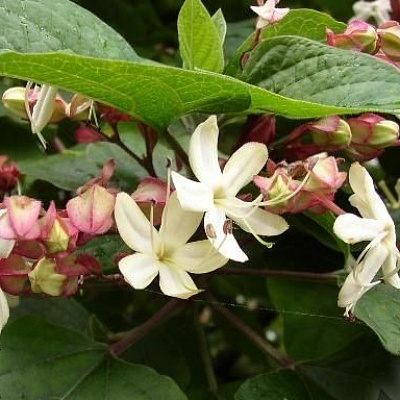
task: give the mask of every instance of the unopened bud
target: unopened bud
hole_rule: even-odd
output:
[[[26,261],[24,257],[15,254],[11,254],[8,258],[0,260],[0,285],[3,290],[10,294],[16,295],[20,295],[31,291],[30,290],[28,279],[28,274],[31,270],[30,264]]]
[[[66,279],[64,275],[57,273],[56,268],[56,264],[54,259],[42,258],[35,264],[33,269],[28,275],[31,284],[31,288],[34,293],[43,293],[47,294],[51,296],[60,296],[63,291],[63,285]]]
[[[91,107],[93,107],[94,101],[83,96],[79,94],[75,94],[72,98],[70,102],[66,107],[65,112],[67,117],[75,121],[86,121],[89,119]]]
[[[351,131],[349,126],[344,120],[337,116],[331,116],[322,119],[314,123],[310,124],[310,132],[314,143],[319,146],[326,147],[333,147],[346,148],[350,144],[351,138]]]
[[[377,31],[379,36],[380,42],[380,48],[383,53],[391,59],[395,61],[400,61],[400,26],[398,22],[394,21],[388,21],[379,27]]]
[[[378,50],[378,34],[374,26],[360,20],[351,21],[344,34],[334,34],[334,32],[329,29],[326,30],[327,36],[327,41],[329,45],[343,49],[352,50],[373,54]]]
[[[371,113],[365,113],[358,117],[348,119],[348,123],[350,127],[352,135],[352,139],[351,141],[353,145],[360,146],[369,147],[373,149],[382,149],[391,146],[396,143],[399,137],[399,125],[391,120],[387,120],[379,115]]]

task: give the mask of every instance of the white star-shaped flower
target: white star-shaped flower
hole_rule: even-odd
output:
[[[350,20],[362,20],[367,21],[371,18],[375,19],[378,25],[390,20],[391,18],[390,14],[392,10],[390,0],[381,0],[369,1],[359,0],[353,4],[354,17]]]
[[[175,192],[170,196],[163,211],[162,220],[159,231],[156,230],[140,209],[134,200],[127,193],[119,193],[116,200],[115,217],[119,233],[126,244],[137,253],[125,257],[119,261],[119,268],[128,283],[136,289],[143,289],[149,285],[158,274],[161,292],[167,295],[185,299],[199,292],[189,273],[199,274],[213,271],[223,266],[228,260],[216,251],[210,244],[208,240],[187,243],[197,229],[202,219],[202,214],[183,210],[180,205]]]
[[[250,182],[253,178],[264,166],[268,158],[268,150],[264,144],[252,142],[244,145],[229,158],[222,172],[218,160],[218,137],[219,133],[216,116],[211,116],[197,127],[190,140],[189,153],[189,159],[192,170],[199,182],[193,181],[172,171],[172,177],[180,203],[184,209],[205,212],[204,221],[206,235],[217,250],[224,256],[233,260],[243,262],[248,259],[238,244],[232,233],[231,220],[235,221],[243,230],[258,235],[274,236],[283,233],[288,227],[286,221],[281,217],[261,209],[251,202],[246,202],[236,197],[239,191]]]
[[[333,229],[335,234],[345,242],[351,244],[366,241],[371,241],[361,254],[352,271],[348,276],[339,293],[338,306],[346,308],[345,316],[353,311],[356,303],[369,289],[378,284],[380,280],[372,281],[382,267],[383,278],[386,283],[390,284],[396,288],[400,288],[400,279],[397,273],[397,261],[400,255],[396,245],[395,225],[386,207],[374,188],[373,180],[364,167],[357,163],[353,163],[349,171],[349,181],[354,193],[349,199],[350,203],[359,210],[362,218],[350,213],[341,215],[336,219]]]
[[[262,29],[267,26],[278,22],[285,17],[290,10],[289,8],[276,8],[276,4],[278,4],[279,0],[267,0],[264,5],[260,6],[249,6],[259,17],[256,26],[257,29]]]

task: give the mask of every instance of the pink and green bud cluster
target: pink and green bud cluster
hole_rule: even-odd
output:
[[[388,21],[378,27],[377,31],[379,38],[380,50],[391,60],[396,61],[400,61],[400,24],[396,21]]]

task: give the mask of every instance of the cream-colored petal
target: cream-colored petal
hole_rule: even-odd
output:
[[[181,206],[175,191],[171,195],[166,204],[163,212],[161,225],[159,230],[160,238],[164,244],[164,249],[170,251],[178,248],[184,244],[193,236],[200,224],[203,217],[203,213],[184,210]]]
[[[232,155],[227,162],[223,170],[222,183],[226,197],[233,197],[245,186],[252,181],[254,176],[259,173],[266,163],[268,159],[268,152],[267,148],[264,144],[253,142],[247,143],[242,146],[236,151]]]
[[[364,201],[364,207],[358,211],[365,217],[370,218],[372,217],[384,221],[393,222],[388,212],[386,207],[380,197],[375,190],[373,181],[366,169],[357,162],[351,165],[349,172],[349,179],[350,185],[357,196]],[[356,198],[353,198],[354,205],[357,206],[357,202]]]
[[[192,170],[198,180],[213,188],[219,186],[222,174],[218,158],[218,138],[219,132],[216,115],[210,117],[205,121],[198,125],[193,134],[190,141],[189,152],[189,159]]]
[[[1,239],[0,237],[0,259],[3,258],[7,258],[10,254],[13,249],[15,244],[15,240],[11,240]]]
[[[186,299],[200,292],[196,286],[192,279],[187,272],[179,269],[169,267],[163,263],[160,268],[160,288],[163,293],[169,296]]]
[[[240,247],[229,228],[229,222],[226,218],[224,210],[218,207],[214,207],[206,212],[204,218],[204,222],[205,232],[212,245],[216,248],[217,251],[225,257],[240,262],[244,262],[248,260],[247,256]]]
[[[389,284],[398,289],[400,289],[400,278],[397,272],[398,271],[397,264],[398,257],[394,254],[390,254],[386,259],[382,266],[382,272],[384,279],[384,281],[388,284]]]
[[[189,179],[173,171],[171,174],[178,198],[182,208],[191,211],[205,211],[213,206],[213,192],[212,188],[200,182],[196,182]]]
[[[0,290],[0,332],[8,320],[9,316],[9,308],[7,300],[5,295],[1,289]]]
[[[157,275],[160,267],[160,263],[150,255],[137,253],[136,254],[130,255],[123,258],[119,261],[119,268],[125,279],[133,288],[138,289],[143,289],[147,287],[154,279]]]
[[[209,240],[204,240],[186,244],[175,251],[171,258],[171,263],[175,266],[180,268],[188,272],[198,274],[211,272],[221,267],[227,263],[228,259],[223,256],[210,244]]]
[[[129,247],[137,252],[146,253],[153,253],[159,245],[158,234],[157,230],[153,227],[134,200],[127,193],[119,193],[117,196],[114,214],[120,236]]]
[[[333,229],[336,236],[345,242],[351,244],[363,241],[370,241],[372,240],[385,231],[385,223],[381,221],[373,219],[361,218],[353,214],[348,213],[338,216],[334,224]]]
[[[273,236],[278,235],[287,230],[289,226],[285,220],[280,216],[276,215],[254,206],[237,198],[232,198],[221,201],[217,204],[224,209],[226,215],[238,224],[245,231],[259,235]]]

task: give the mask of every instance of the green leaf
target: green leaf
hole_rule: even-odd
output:
[[[282,279],[276,279],[268,278],[268,291],[278,312],[282,312],[284,323],[284,342],[286,350],[291,357],[301,360],[324,357],[345,347],[358,335],[364,332],[363,325],[349,323],[343,316],[343,310],[337,307],[337,301],[338,289],[336,285],[327,283]]]
[[[221,44],[224,44],[225,39],[227,31],[227,24],[222,11],[223,10],[219,9],[212,15],[212,20],[217,29],[220,38]]]
[[[336,33],[343,32],[346,28],[346,24],[337,21],[327,14],[315,10],[305,9],[294,9],[289,12],[285,18],[276,25],[272,25],[263,30],[261,34],[261,40],[284,35],[294,35],[318,41],[326,42],[326,27]],[[237,50],[226,69],[226,73],[232,76],[236,76],[240,75],[241,67],[240,61],[243,54],[251,50],[252,45],[254,38],[254,34],[251,34]]]
[[[90,12],[68,0],[2,0],[0,4],[0,48],[18,51],[24,53],[39,53],[57,51],[63,51],[96,57],[130,60],[139,60],[138,56],[126,41],[114,30]]]
[[[386,62],[381,61],[369,55],[335,48],[308,39],[291,36],[281,36],[261,43],[253,52],[243,71],[242,80],[283,96],[318,103],[346,107],[373,107],[377,106],[383,111],[400,105],[400,75],[399,70]]]
[[[115,144],[100,142],[87,145],[88,146],[79,145],[55,155],[43,156],[32,161],[20,162],[19,165],[22,172],[28,176],[37,179],[45,180],[62,189],[69,190],[75,190],[91,179],[100,175],[102,167],[106,161],[113,158],[116,162],[116,169],[112,180],[123,190],[128,190],[132,189],[140,179],[148,175],[146,171],[130,156],[123,150]]]
[[[200,0],[185,0],[178,17],[178,28],[179,46],[184,68],[192,70],[197,69],[201,69],[210,71],[221,72],[224,67],[224,59],[220,28],[217,27],[207,10],[203,5]],[[220,23],[220,19],[215,22]]]
[[[367,292],[357,303],[355,310],[355,316],[359,319],[367,324],[377,334],[383,345],[387,350],[396,355],[400,355],[400,291],[388,284],[376,287]]]
[[[27,399],[32,400],[59,399],[71,400],[94,399],[99,400],[104,399],[160,400],[183,400],[187,398],[171,379],[157,374],[151,369],[147,367],[128,363],[110,356],[105,345],[94,341],[77,332],[47,323],[36,317],[24,317],[7,326],[2,335],[2,349],[0,357],[0,397],[5,400]]]
[[[280,400],[284,399],[297,400],[309,400],[310,398],[307,389],[299,376],[295,372],[288,370],[281,370],[279,371],[257,376],[248,380],[243,384],[235,395],[235,400]]]
[[[382,111],[400,113],[400,91],[393,95],[393,90],[400,85],[400,75],[395,68],[366,55],[346,52],[339,53],[350,55],[355,63],[368,61],[369,69],[381,70],[385,72],[387,81],[391,81],[393,88],[388,91],[386,101],[381,90],[370,93],[371,99],[367,104],[362,104],[356,99],[345,107],[330,106],[290,99],[226,76],[202,71],[190,71],[164,66],[143,64],[132,62],[105,60],[65,54],[19,54],[5,51],[0,57],[0,74],[51,84],[92,98],[115,107],[158,129],[163,129],[179,117],[193,112],[214,113],[246,112],[253,113],[275,113],[291,118],[311,118],[329,115],[337,115],[367,111]],[[370,85],[377,86],[379,82],[368,76],[371,80]],[[326,47],[335,55],[338,50]],[[311,90],[307,84],[303,91]],[[355,70],[353,78],[358,77]]]

